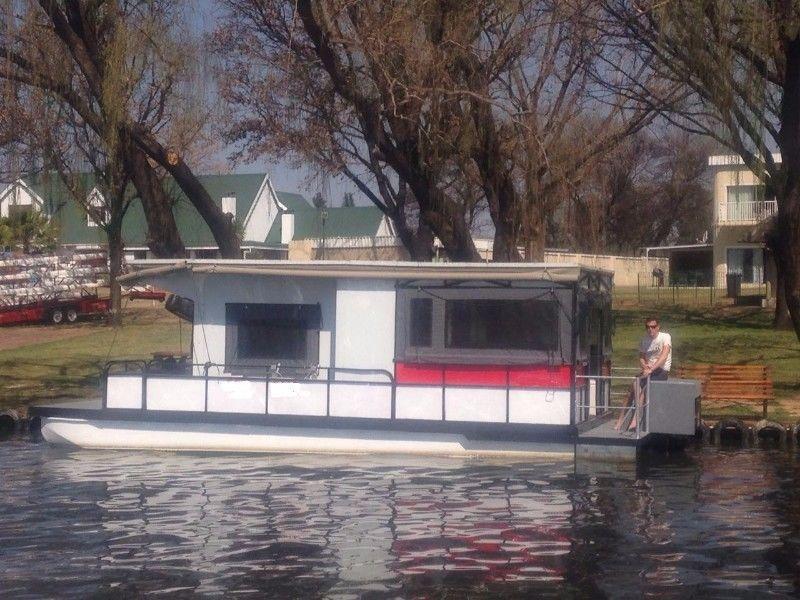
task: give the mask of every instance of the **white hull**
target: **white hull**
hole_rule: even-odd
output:
[[[513,456],[560,455],[573,457],[574,445],[567,443],[535,443],[468,440],[465,436],[457,434],[346,430],[242,425],[138,422],[46,417],[42,419],[42,436],[50,444],[74,446],[90,449],[140,449],[182,451],[372,454],[400,454],[465,456]]]

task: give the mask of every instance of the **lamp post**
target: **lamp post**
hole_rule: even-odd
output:
[[[328,214],[327,210],[323,207],[320,211],[321,227],[321,241],[322,239],[321,250],[322,250],[321,255],[322,260],[325,260],[325,225]]]

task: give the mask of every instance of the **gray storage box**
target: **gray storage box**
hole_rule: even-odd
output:
[[[650,387],[648,425],[647,429],[649,433],[653,433],[677,435],[694,435],[696,427],[697,401],[701,393],[700,383],[695,380],[686,380],[676,379],[665,381],[650,381]]]

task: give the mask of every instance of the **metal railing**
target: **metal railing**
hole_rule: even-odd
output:
[[[394,377],[390,372],[383,369],[360,369],[333,367],[301,367],[274,365],[265,365],[263,375],[254,374],[240,375],[211,375],[210,370],[216,368],[223,372],[227,369],[239,369],[253,372],[257,369],[251,365],[223,364],[210,362],[204,363],[182,363],[178,369],[163,368],[163,360],[120,360],[108,362],[104,367],[101,382],[103,386],[102,409],[108,408],[108,377],[116,374],[128,376],[135,374],[141,375],[142,395],[141,410],[147,410],[147,380],[151,379],[204,380],[204,413],[209,412],[209,381],[243,381],[264,383],[265,414],[269,414],[269,396],[270,382],[318,384],[326,386],[326,416],[330,416],[331,384],[364,385],[389,385],[391,392],[391,418],[395,419],[396,409],[396,386]],[[335,378],[335,373],[346,373],[367,376],[384,376],[387,381],[374,381],[361,379],[345,380]],[[202,369],[203,375],[194,374],[195,369]],[[319,371],[324,371],[326,376],[319,379]],[[122,372],[114,372],[118,367]],[[131,369],[136,365],[139,369]]]
[[[585,387],[590,391],[593,383],[596,393],[589,398],[589,402],[576,402],[576,422],[582,431],[612,426],[619,436],[629,436],[636,439],[644,437],[648,434],[648,412],[650,392],[650,377],[644,378],[644,386],[641,385],[642,377],[628,375],[577,375],[576,380],[585,382]],[[614,368],[615,371],[640,371],[634,368]],[[617,405],[613,404],[615,399],[622,399]],[[612,431],[605,431],[607,435]],[[580,397],[576,393],[576,399]]]
[[[266,365],[261,374],[257,374],[257,367],[246,365],[211,363],[172,362],[161,359],[147,360],[117,360],[106,363],[101,376],[102,396],[102,409],[108,409],[108,376],[141,375],[142,387],[141,410],[148,410],[147,379],[204,380],[204,412],[209,412],[209,381],[240,381],[264,383],[265,414],[269,414],[270,382],[326,385],[326,408],[324,416],[331,417],[331,384],[389,386],[391,395],[390,418],[396,419],[398,383],[392,373],[384,369],[370,369],[314,366],[306,367]],[[505,365],[504,385],[454,383],[448,379],[447,365],[440,368],[440,381],[424,383],[402,383],[401,387],[441,387],[441,421],[447,421],[446,400],[447,386],[453,387],[505,391],[505,423],[510,423],[510,399],[512,390],[551,390],[552,387],[511,385],[511,371],[520,365]],[[337,373],[355,375],[362,378],[341,379],[336,377]],[[381,381],[369,380],[362,377],[384,377]],[[212,369],[217,369],[220,374],[212,375]]]
[[[776,214],[777,210],[777,202],[774,200],[764,200],[760,201],[736,202],[727,202],[721,206],[721,208],[718,219],[720,223],[757,223]]]

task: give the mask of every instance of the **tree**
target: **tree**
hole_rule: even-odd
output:
[[[664,114],[672,122],[688,130],[710,136],[739,156],[746,166],[764,180],[767,196],[777,199],[778,215],[769,242],[774,251],[778,273],[796,335],[800,338],[800,171],[800,9],[796,2],[773,1],[732,3],[718,0],[675,0],[671,2],[615,0],[605,0],[605,8],[618,38],[637,50],[661,80],[684,86],[684,102]],[[622,81],[631,93],[639,94],[644,89],[636,81]],[[781,162],[772,155],[774,148],[780,150]]]
[[[312,198],[312,203],[314,207],[318,209],[322,209],[326,207],[327,203],[321,192],[316,192]]]
[[[596,253],[636,253],[641,247],[677,243],[694,243],[707,232],[712,216],[712,205],[709,175],[705,163],[711,148],[711,140],[677,131],[664,130],[658,134],[642,131],[624,141],[619,147],[596,162],[592,171],[575,186],[563,212],[561,227],[554,242],[581,251]]]
[[[343,196],[341,206],[344,207],[355,207],[355,201],[354,196],[352,192],[346,192]]]
[[[525,246],[529,258],[543,258],[546,216],[558,208],[571,186],[590,170],[592,161],[650,122],[654,115],[653,102],[643,103],[627,95],[602,93],[597,81],[610,63],[647,75],[646,69],[623,47],[610,44],[599,25],[600,12],[590,0],[520,2],[479,0],[434,3],[429,0],[366,1],[338,0],[227,0],[228,14],[216,40],[225,58],[224,95],[241,110],[231,135],[254,153],[292,151],[315,160],[324,169],[347,175],[363,193],[392,218],[407,247],[414,247],[407,206],[419,207],[419,221],[439,237],[451,258],[464,261],[478,258],[470,234],[469,217],[477,206],[488,210],[495,227],[495,257],[499,260],[519,260],[518,246]]]
[[[317,2],[285,0],[228,0],[222,3],[228,8],[216,45],[224,59],[222,94],[238,109],[230,139],[241,142],[252,157],[264,153],[284,156],[288,148],[299,160],[310,161],[324,172],[344,175],[392,220],[412,258],[431,258],[433,233],[441,240],[447,254],[454,260],[478,259],[460,199],[448,190],[446,174],[452,165],[459,128],[455,107],[461,98],[436,84],[444,61],[434,50],[447,47],[428,36],[435,30],[437,14],[424,10],[428,2],[352,2],[340,0]]]
[[[10,233],[10,240],[13,245],[19,245],[24,253],[28,254],[35,250],[51,250],[55,248],[57,236],[57,228],[45,215],[35,210],[14,211],[4,222]]]
[[[177,129],[169,126],[187,115],[202,114],[185,108],[193,105],[190,57],[194,55],[188,39],[180,34],[180,10],[167,1],[130,2],[125,0],[90,2],[84,0],[30,0],[0,9],[0,77],[17,85],[16,97],[23,97],[35,90],[72,113],[94,132],[99,141],[113,140],[115,147],[107,148],[107,154],[118,154],[140,196],[148,223],[150,248],[158,255],[183,255],[183,248],[171,211],[171,201],[155,164],[176,181],[208,225],[223,256],[239,258],[240,252],[235,226],[208,194],[185,161],[188,153],[184,147],[168,145],[171,138],[163,132]]]

